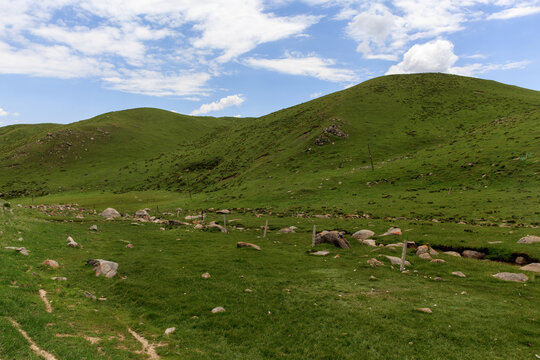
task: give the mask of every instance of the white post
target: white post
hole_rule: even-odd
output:
[[[405,239],[403,242],[402,256],[401,259],[400,271],[404,271],[405,269],[405,262],[407,247],[407,242]]]
[[[224,226],[226,233],[227,231],[226,216],[224,213],[223,217],[224,221]]]
[[[315,245],[316,233],[316,225],[314,225],[313,228],[312,243],[312,247],[316,246]]]
[[[267,218],[266,223],[264,230],[263,238],[266,238],[267,231],[268,225],[268,220]]]

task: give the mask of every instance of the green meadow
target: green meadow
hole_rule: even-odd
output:
[[[187,116],[156,109],[142,108],[104,114],[71,124],[14,125],[0,128],[0,359],[81,359],[534,359],[540,357],[540,290],[538,273],[520,270],[515,262],[520,256],[528,263],[540,263],[540,243],[517,244],[526,234],[540,236],[540,93],[489,81],[443,74],[390,75],[258,118],[219,118]],[[404,273],[384,256],[401,256],[402,247],[383,246],[404,241],[436,248],[444,264],[418,258],[412,246],[405,257],[411,264]],[[343,231],[352,248],[342,249],[326,244],[311,247],[313,229]],[[106,259],[120,264],[114,278],[96,277],[91,266],[84,265],[88,259]],[[206,214],[206,220],[227,226],[228,233],[209,228],[198,229],[186,216]],[[350,235],[361,229],[374,230],[377,247],[364,245]],[[506,282],[491,276],[498,272],[525,273],[527,282]],[[446,255],[445,251],[475,250],[486,254],[482,260]],[[130,217],[143,208],[164,223],[140,222]],[[127,216],[108,220],[98,214],[110,206]],[[403,235],[379,236],[391,227],[400,227]],[[237,242],[255,243],[261,250],[236,247]],[[42,264],[48,258],[61,265],[56,270]],[[65,246],[69,235],[80,245],[74,248]],[[4,247],[26,247],[29,256]],[[295,225],[295,233],[282,234],[278,230]],[[329,250],[328,256],[311,255],[312,250]],[[385,265],[370,267],[369,259],[377,259]],[[232,212],[224,217],[214,211],[225,208]],[[52,311],[39,296],[43,289]],[[223,307],[225,312],[211,313],[215,307]],[[269,227],[265,238],[262,231],[267,220]],[[172,226],[164,221],[186,221]],[[451,274],[463,271],[465,279]]]

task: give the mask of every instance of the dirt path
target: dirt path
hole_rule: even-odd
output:
[[[156,360],[160,359],[159,355],[156,352],[153,344],[149,344],[149,342],[143,337],[138,334],[134,331],[129,328],[128,329],[129,333],[142,344],[143,348],[143,353],[147,354],[149,359],[152,360]]]
[[[52,313],[52,308],[46,296],[47,294],[47,293],[44,289],[40,289],[39,291],[39,295],[41,299],[42,299],[45,304],[46,310],[47,311],[45,312]]]
[[[11,322],[12,326],[16,328],[23,337],[28,341],[30,345],[30,349],[37,355],[42,357],[47,360],[57,360],[54,355],[51,354],[44,350],[40,349],[37,345],[21,327],[20,324],[10,317],[6,318]]]

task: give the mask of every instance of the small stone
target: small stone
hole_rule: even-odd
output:
[[[121,214],[113,208],[107,208],[99,215],[108,219],[112,218],[121,217]]]
[[[195,230],[199,230],[204,228],[205,227],[201,224],[196,224],[194,227]]]
[[[360,230],[356,232],[351,236],[359,240],[366,240],[370,238],[376,233],[370,230]]]
[[[461,254],[457,252],[453,251],[448,251],[444,252],[444,254],[457,257],[461,257]]]
[[[54,261],[56,260],[47,259],[41,264],[48,266],[52,268],[58,268],[59,266],[58,262]]]
[[[459,294],[463,295],[467,295],[469,294],[465,291],[463,291]]]
[[[521,265],[525,265],[527,262],[526,258],[525,258],[522,256],[518,256],[517,258],[516,256],[515,262],[516,264]]]
[[[369,246],[375,246],[373,247],[377,246],[376,241],[372,239],[365,239],[367,240],[362,240],[361,243],[362,243]]]
[[[540,236],[532,235],[528,235],[524,237],[517,241],[518,244],[526,244],[539,243],[540,241]]]
[[[22,242],[23,241],[25,240],[21,237],[17,239],[19,240],[18,241]]]
[[[429,262],[434,263],[445,263],[446,261],[442,259],[433,259]]]
[[[529,277],[524,274],[520,273],[518,273],[501,272],[493,275],[492,276],[501,280],[507,281],[520,282],[524,282],[528,281]]]
[[[246,293],[250,293],[253,291],[251,289],[247,288],[245,290]]]
[[[455,271],[451,273],[453,274],[451,275],[459,276],[457,277],[465,278],[466,276],[465,274],[459,271]]]
[[[401,258],[396,257],[392,256],[385,255],[386,258],[390,261],[392,265],[401,265],[402,263],[402,262]],[[411,265],[409,261],[405,260],[404,264],[407,265]]]
[[[84,296],[93,300],[97,300],[97,297],[91,293],[87,291],[83,291]]]
[[[520,270],[535,272],[540,273],[540,263],[531,263],[529,264],[521,267]]]
[[[465,250],[464,252],[463,250],[462,256],[467,258],[482,259],[485,255],[484,253],[472,250]]]
[[[215,307],[215,308],[210,311],[215,314],[215,313],[219,313],[227,311],[222,307]]]
[[[488,241],[488,244],[499,244],[503,243],[503,241]]]
[[[416,253],[419,257],[422,254],[428,253],[429,249],[430,248],[426,245],[422,245],[418,247]]]
[[[421,258],[426,260],[430,260],[432,259],[430,254],[426,252],[424,253],[422,253],[418,256]]]
[[[384,266],[384,263],[374,258],[370,258],[372,259],[367,260],[367,262],[371,267],[380,266]]]
[[[54,281],[67,281],[67,278],[65,277],[52,277],[51,279]]]
[[[67,241],[67,246],[70,247],[77,247],[80,245],[76,242],[75,242],[71,236],[68,236]]]
[[[390,227],[385,233],[380,236],[397,235],[402,235],[402,232],[400,228],[392,227]]]
[[[99,259],[91,259],[86,262],[86,265],[92,265],[96,276],[102,275],[108,278],[112,278],[117,274],[117,270],[119,266],[117,263],[110,261]]]
[[[130,243],[129,243],[124,247],[132,249],[133,247],[134,249],[134,245]]]
[[[377,278],[375,276],[371,275],[369,278],[369,280],[376,280]]]
[[[340,258],[340,254],[336,254],[334,257],[335,259]]]
[[[203,277],[201,278],[207,279],[211,277],[211,275],[207,272],[203,273],[201,276]]]
[[[93,225],[89,227],[89,230],[94,231],[98,231],[98,229],[97,225]]]
[[[434,279],[433,277],[433,281],[444,281],[443,278],[439,277],[435,277]]]
[[[415,308],[416,311],[427,313],[431,314],[432,312],[433,311],[429,308]]]
[[[169,327],[171,328],[167,328],[164,333],[166,335],[168,335],[174,332],[177,329],[174,327]]]
[[[325,250],[323,251],[318,251],[310,253],[310,255],[321,256],[326,256],[330,254],[330,252]]]
[[[429,253],[432,256],[436,256],[440,253],[439,252],[432,248],[430,248]]]
[[[251,243],[241,242],[237,242],[237,248],[248,247],[253,248],[259,251],[261,251],[261,248],[257,245]]]

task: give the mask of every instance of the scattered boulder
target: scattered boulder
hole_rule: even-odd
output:
[[[402,263],[402,262],[401,258],[396,257],[387,255],[384,256],[390,261],[392,265],[401,265]],[[407,265],[411,265],[409,261],[405,260],[404,264]]]
[[[108,278],[112,278],[117,274],[117,270],[119,266],[117,263],[110,261],[99,259],[91,259],[86,262],[86,265],[93,265],[93,270],[97,276],[103,275]]]
[[[114,218],[121,217],[121,215],[118,211],[113,208],[106,208],[101,214],[100,212],[100,216],[107,218]]]
[[[372,267],[380,266],[384,266],[384,263],[374,258],[370,258],[372,259],[367,260],[367,263]]]
[[[521,265],[525,265],[527,263],[527,259],[526,258],[522,256],[518,256],[517,258],[516,256],[515,262],[516,264]]]
[[[451,275],[459,276],[457,277],[465,278],[466,276],[465,274],[459,271],[455,271],[451,273],[453,274]]]
[[[364,230],[360,230],[354,233],[352,236],[358,240],[365,240],[369,239],[376,234],[374,232],[370,230],[366,230],[362,229]]]
[[[531,263],[529,264],[521,267],[520,270],[535,272],[540,273],[540,263]]]
[[[366,240],[361,240],[361,243],[369,246],[375,246],[373,247],[377,246],[376,241],[372,239],[364,239]]]
[[[448,251],[444,252],[444,254],[457,257],[461,257],[461,254],[457,252],[453,251]]]
[[[196,220],[202,218],[202,215],[189,215],[184,217],[185,220]]]
[[[201,224],[196,224],[194,227],[195,230],[199,230],[204,228],[205,227]]]
[[[528,235],[524,237],[517,241],[518,244],[525,244],[540,243],[540,236],[532,235]]]
[[[65,277],[52,277],[51,280],[56,281],[67,281],[67,278]]]
[[[167,328],[164,332],[165,335],[168,335],[174,332],[177,329],[174,327],[170,327],[172,328]]]
[[[419,257],[422,254],[428,253],[429,249],[430,248],[426,245],[422,245],[418,247],[416,253]]]
[[[484,253],[472,250],[465,250],[464,252],[463,250],[462,256],[467,258],[482,259],[485,255]]]
[[[237,248],[248,247],[253,248],[259,251],[261,251],[261,249],[260,247],[256,245],[251,243],[241,242],[237,242]]]
[[[429,262],[434,263],[445,263],[446,261],[442,259],[433,259]]]
[[[321,256],[326,256],[330,254],[330,252],[325,250],[326,251],[321,251],[311,252],[310,255]]]
[[[93,294],[87,291],[83,291],[84,296],[93,300],[97,300],[97,297]]]
[[[383,234],[379,236],[399,235],[402,235],[402,232],[400,228],[392,227],[391,227]]]
[[[278,231],[278,232],[282,234],[295,233],[294,228],[296,227],[286,227],[288,228],[283,228]]]
[[[216,228],[220,230],[222,232],[227,233],[227,229],[223,226],[218,224],[213,221],[206,225],[206,228]]]
[[[421,259],[428,260],[432,260],[432,258],[430,254],[426,252],[424,253],[420,253],[422,254],[418,255]]]
[[[207,272],[203,273],[201,276],[203,277],[201,278],[207,279],[211,277],[211,275]]]
[[[168,220],[167,223],[170,226],[177,226],[182,225],[187,226],[185,225],[190,225],[189,223],[178,220],[174,220]]]
[[[58,268],[59,266],[58,262],[54,261],[56,260],[47,259],[41,264],[48,266],[52,268]]]
[[[124,247],[131,249],[134,248],[133,244],[129,243]]]
[[[426,313],[431,314],[432,312],[433,311],[429,308],[416,308],[413,310]]]
[[[224,312],[226,311],[225,308],[224,308],[220,306],[221,307],[216,307],[211,310],[211,313],[215,313],[213,314],[218,313]]]
[[[76,242],[75,242],[71,236],[68,236],[67,241],[67,246],[70,247],[77,247],[80,245]]]
[[[440,253],[439,252],[432,248],[429,249],[429,254],[432,256],[436,256]]]
[[[340,248],[350,248],[349,242],[345,239],[343,237],[341,233],[337,231],[323,231],[316,235],[314,243],[315,245],[323,243],[328,243]]]
[[[89,227],[89,230],[94,231],[98,231],[98,229],[97,225],[93,225]]]
[[[501,272],[493,275],[492,276],[501,280],[507,281],[520,282],[524,282],[528,281],[529,277],[524,274],[520,273],[518,273]]]
[[[137,210],[135,213],[135,217],[141,218],[150,219],[150,215],[145,208],[141,210]]]
[[[218,210],[217,209],[216,214],[231,214],[231,211],[227,209],[220,209],[222,210]]]
[[[23,247],[5,247],[5,249],[12,250],[14,250],[24,256],[28,256],[30,251]]]

